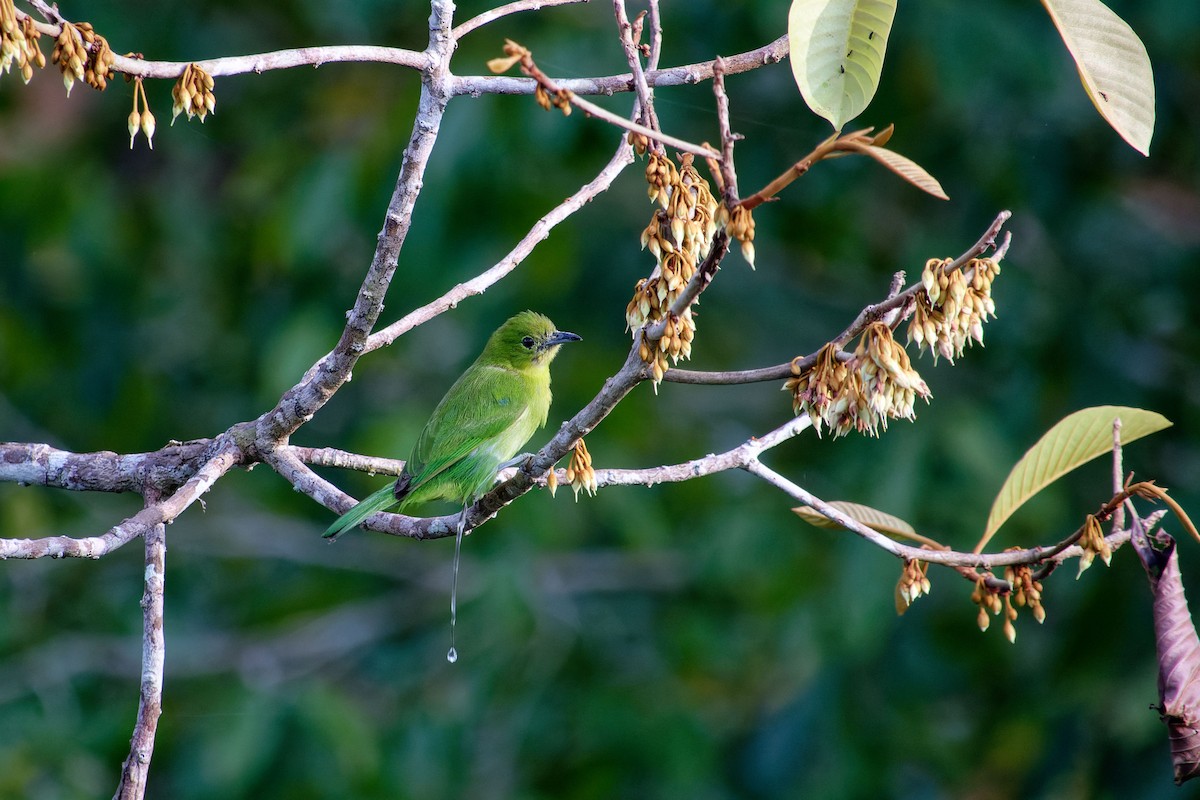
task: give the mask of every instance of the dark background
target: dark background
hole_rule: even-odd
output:
[[[1046,582],[1046,625],[1021,615],[1016,645],[977,629],[967,581],[934,568],[932,593],[899,619],[892,608],[898,562],[851,535],[803,526],[782,494],[739,472],[654,489],[612,488],[574,504],[569,490],[526,495],[464,545],[456,666],[446,664],[450,541],[420,543],[358,533],[329,548],[318,535],[333,517],[264,468],[230,474],[168,530],[166,686],[150,798],[1175,797],[1164,728],[1154,711],[1156,668],[1145,578],[1128,548],[1074,580],[1072,564]],[[994,289],[1000,317],[957,365],[917,360],[935,400],[879,439],[820,440],[806,433],[764,460],[821,497],[864,502],[905,518],[926,534],[968,550],[1008,469],[1045,430],[1069,412],[1100,403],[1140,406],[1164,413],[1176,426],[1127,448],[1125,464],[1200,514],[1200,346],[1190,310],[1200,292],[1199,5],[1170,1],[1113,4],[1145,41],[1155,68],[1158,120],[1150,159],[1133,152],[1096,114],[1049,19],[1037,2],[926,2],[901,5],[876,101],[852,126],[897,124],[891,147],[932,171],[953,200],[934,201],[863,158],[821,164],[757,214],[757,272],[732,255],[701,304],[694,368],[760,367],[812,351],[885,291],[893,272],[966,250],[1000,209],[1012,209],[1013,246]],[[0,78],[0,439],[132,453],[215,433],[262,412],[334,343],[371,254],[416,109],[417,75],[388,65],[336,65],[218,79],[216,116],[169,127],[170,82],[147,83],[159,127],[154,152],[125,138],[131,90],[119,79],[102,95],[78,85],[68,101],[53,67],[24,87],[15,73]],[[557,361],[551,428],[591,398],[627,352],[622,313],[633,285],[653,264],[637,243],[651,211],[639,167],[632,167],[497,286],[370,357],[295,442],[403,458],[431,408],[499,321],[528,306],[585,337]],[[135,543],[98,562],[10,562],[0,570],[0,797],[85,798],[111,793],[136,715],[143,549]],[[384,312],[387,323],[495,263],[541,215],[595,174],[612,153],[618,134],[598,121],[541,112],[528,96],[453,100]],[[91,20],[117,51],[182,61],[316,44],[365,43],[424,48],[426,4],[295,2],[250,7],[235,2],[105,4]],[[705,387],[641,387],[587,440],[597,468],[666,464],[729,448],[788,419],[791,407],[776,385]],[[786,62],[728,79],[742,193],[757,189],[830,132],[803,106]],[[508,35],[526,44],[551,76],[584,76],[624,71],[608,3],[515,16],[468,36],[452,63],[457,74],[480,73]],[[787,3],[665,2],[664,66],[757,48],[785,32]],[[7,536],[96,535],[137,509],[140,499],[0,485],[0,532]],[[1108,496],[1109,464],[1100,458],[1012,517],[994,547],[1057,541]],[[717,138],[707,84],[657,92],[664,127],[691,141]],[[1188,539],[1179,548],[1188,589],[1200,597],[1200,547]],[[381,479],[332,471],[327,476],[359,494]],[[490,5],[463,0],[459,21]],[[599,101],[625,114],[629,95]],[[77,20],[92,10],[66,3],[62,13]]]

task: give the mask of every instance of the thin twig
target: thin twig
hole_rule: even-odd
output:
[[[816,146],[811,152],[769,183],[766,187],[741,200],[740,205],[749,210],[775,198],[778,193],[804,174],[815,164],[826,159],[861,152],[864,146],[876,143],[882,144],[891,135],[892,127],[890,126],[877,135],[872,135],[873,128],[868,128],[845,134],[835,133]]]
[[[633,27],[628,18],[624,0],[613,0],[613,5],[619,39],[632,72],[634,90],[640,103],[641,118],[647,128],[657,131],[661,129],[654,108],[652,94],[645,77],[637,44],[633,39],[632,33]]]
[[[596,486],[600,488],[611,486],[642,486],[648,488],[658,484],[682,482],[743,467],[752,458],[765,451],[793,438],[811,426],[811,422],[806,415],[800,415],[786,422],[765,435],[751,438],[736,447],[721,453],[711,454],[684,462],[639,469],[603,468],[595,470]],[[559,470],[557,476],[560,486],[566,483],[565,470]],[[536,482],[541,486],[545,486],[545,476]]]
[[[622,141],[613,156],[597,176],[541,218],[505,257],[487,270],[470,280],[456,286],[434,301],[412,311],[399,320],[370,335],[364,345],[364,352],[369,352],[391,344],[401,335],[446,311],[469,297],[481,294],[511,272],[527,258],[537,245],[548,237],[552,229],[575,213],[594,198],[608,189],[616,178],[633,160],[632,150]]]
[[[659,0],[650,0],[648,4],[648,15],[650,22],[650,50],[646,64],[646,71],[653,71],[658,69],[662,46],[663,31],[659,5]]]
[[[619,128],[641,134],[652,140],[674,148],[679,151],[699,155],[706,158],[720,159],[720,153],[710,148],[687,141],[641,124],[609,111],[579,96],[551,78],[535,64],[528,52],[521,60],[521,69],[539,84],[551,97],[562,98],[572,106],[578,108],[588,115],[602,120]]]
[[[1059,546],[1011,550],[995,553],[976,553],[918,548],[899,543],[852,518],[764,465],[758,459],[753,459],[743,468],[781,490],[794,499],[812,508],[844,528],[853,532],[889,553],[903,559],[916,559],[947,566],[992,569],[1005,566],[1037,564],[1054,557],[1062,557],[1071,548],[1055,549]]]
[[[479,28],[505,16],[528,11],[536,11],[548,7],[586,3],[590,0],[517,0],[482,13],[454,27],[451,32],[451,36],[457,41],[467,34]]]
[[[724,78],[726,69],[724,60],[719,57],[715,60],[713,74],[713,90],[715,98],[722,156],[715,174],[720,175],[722,197],[727,208],[732,209],[738,202],[737,178],[733,158],[734,143],[740,137],[732,132],[729,117],[729,100],[725,89]]]
[[[569,102],[589,115],[626,130],[643,134],[648,138],[680,151],[694,154],[707,158],[719,158],[720,154],[713,149],[696,144],[628,120],[572,93],[569,98]]]
[[[1113,443],[1112,450],[1112,485],[1114,494],[1120,491],[1124,484],[1123,464],[1121,440],[1121,430],[1122,424],[1120,416],[1114,416],[1112,427],[1112,439]],[[1115,510],[1112,520],[1112,528],[1114,532],[1124,527],[1125,515],[1123,505]]]
[[[510,76],[475,76],[456,76],[452,82],[452,91],[454,95],[511,94],[533,94],[538,83],[533,79]],[[712,78],[715,60],[661,69],[647,69],[644,74],[649,87],[664,87],[696,84]],[[726,75],[742,73],[782,61],[788,54],[787,35],[757,49],[724,58]],[[578,95],[610,95],[634,90],[632,73],[592,78],[558,79],[556,85]]]

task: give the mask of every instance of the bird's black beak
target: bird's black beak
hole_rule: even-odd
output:
[[[574,333],[563,331],[556,331],[546,340],[545,345],[547,347],[558,345],[568,342],[581,341],[582,337]]]

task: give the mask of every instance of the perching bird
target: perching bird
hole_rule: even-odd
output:
[[[549,366],[561,344],[582,339],[574,333],[558,331],[546,316],[528,310],[511,317],[494,332],[478,358],[447,391],[422,431],[397,481],[375,492],[342,515],[323,534],[331,539],[353,528],[373,514],[384,511],[401,511],[411,505],[441,499],[468,504],[489,489],[500,466],[513,457],[547,418],[551,397]]]

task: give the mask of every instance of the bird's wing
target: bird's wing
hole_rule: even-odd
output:
[[[405,470],[413,477],[406,493],[410,494],[469,456],[481,446],[503,438],[510,429],[520,424],[530,413],[528,398],[529,390],[518,373],[500,367],[476,364],[469,368],[451,388],[435,410],[419,437]],[[500,454],[499,462],[511,456]]]

